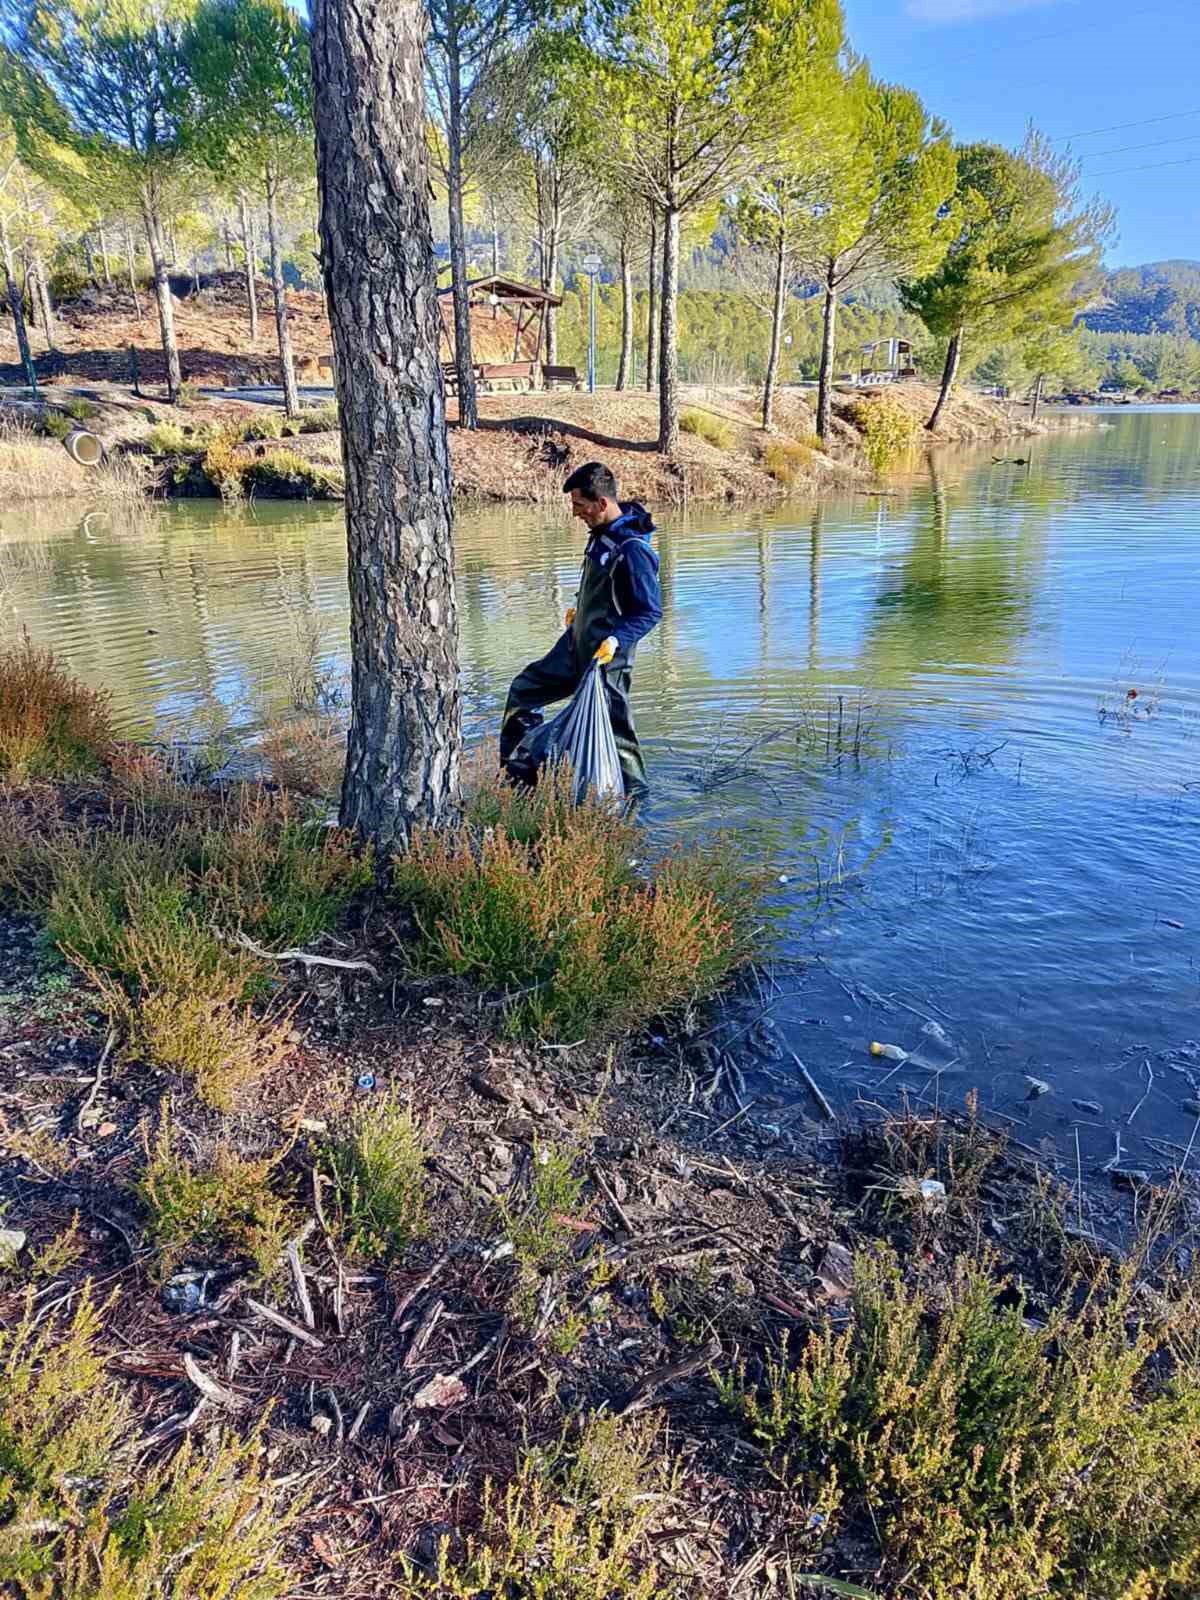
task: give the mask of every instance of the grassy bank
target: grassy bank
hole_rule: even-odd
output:
[[[163,757],[115,739],[106,703],[28,645],[0,659],[0,860],[6,976],[0,1007],[0,1591],[27,1600],[199,1600],[315,1594],[578,1600],[873,1594],[893,1600],[1186,1600],[1200,1581],[1200,1280],[1182,1239],[1190,1200],[1182,1184],[1139,1192],[1133,1248],[1122,1260],[1084,1230],[1033,1162],[972,1118],[885,1114],[836,1130],[791,1105],[766,1124],[741,1099],[735,1063],[713,1052],[706,1007],[764,957],[762,886],[726,845],[648,863],[636,829],[603,806],[572,807],[562,784],[519,796],[473,772],[462,827],[375,862],[297,792],[276,785],[195,783]]]
[[[658,400],[644,391],[481,396],[481,429],[468,433],[452,423],[449,439],[456,496],[467,501],[558,501],[565,472],[598,454],[613,463],[628,494],[657,505],[707,501],[759,501],[858,491],[916,460],[927,445],[984,441],[1045,430],[999,403],[962,393],[951,403],[934,441],[922,428],[936,396],[925,385],[903,384],[876,392],[838,392],[831,436],[823,446],[813,432],[812,395],[798,390],[780,393],[776,428],[766,433],[759,427],[757,394],[749,389],[685,390],[679,448],[669,459],[654,449]],[[308,404],[296,420],[266,406],[206,399],[189,385],[181,407],[138,400],[110,385],[81,391],[45,389],[42,408],[23,407],[13,428],[21,448],[6,455],[0,439],[0,471],[13,499],[80,494],[120,482],[127,495],[218,496],[231,502],[258,497],[336,501],[344,491],[336,408],[329,402]],[[70,426],[93,427],[107,444],[107,462],[99,475],[76,466],[59,444]]]

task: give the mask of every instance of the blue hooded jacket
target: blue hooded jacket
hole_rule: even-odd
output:
[[[613,575],[613,596],[619,612],[610,618],[608,632],[617,639],[620,651],[628,658],[635,644],[656,626],[663,615],[659,577],[659,557],[649,541],[656,527],[644,506],[637,502],[621,502],[621,516],[592,533],[585,550],[585,559],[606,566],[609,559],[615,559]],[[605,540],[616,544],[619,550],[614,558]]]

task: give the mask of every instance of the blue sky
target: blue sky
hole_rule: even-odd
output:
[[[1193,0],[1021,0],[844,0],[850,39],[879,75],[916,89],[932,111],[949,121],[957,139],[1019,144],[1028,120],[1083,159],[1084,184],[1117,206],[1119,235],[1108,251],[1109,265],[1130,265],[1173,257],[1200,259],[1200,4]]]

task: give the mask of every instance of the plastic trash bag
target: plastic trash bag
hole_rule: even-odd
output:
[[[558,715],[527,732],[513,751],[506,765],[518,782],[533,782],[541,768],[568,761],[574,778],[576,803],[590,791],[600,796],[623,796],[624,782],[600,666],[594,661],[584,674],[570,702]]]

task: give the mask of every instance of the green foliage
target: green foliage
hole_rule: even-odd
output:
[[[176,1453],[138,1466],[139,1442],[132,1404],[107,1375],[100,1339],[103,1312],[85,1289],[69,1319],[39,1317],[32,1294],[19,1321],[0,1331],[0,1581],[14,1600],[226,1600],[279,1600],[292,1586],[282,1547],[287,1530],[306,1505],[303,1493],[283,1506],[272,1486],[259,1433],[241,1442],[220,1434],[196,1454],[188,1442]]]
[[[513,1243],[515,1257],[522,1268],[542,1273],[562,1267],[569,1260],[574,1235],[562,1218],[578,1218],[584,1187],[577,1150],[535,1140],[528,1187],[522,1197],[502,1197],[497,1203],[505,1234]]]
[[[1110,271],[1104,275],[1096,301],[1079,315],[1086,329],[1105,334],[1156,335],[1186,335],[1200,341],[1200,263],[1184,260],[1170,260]]]
[[[20,785],[32,778],[61,779],[94,774],[101,770],[113,744],[110,698],[106,692],[89,689],[60,664],[50,651],[37,649],[27,635],[19,646],[0,652],[0,780]]]
[[[482,984],[516,990],[506,1008],[507,1025],[516,1035],[589,1038],[639,1026],[661,1012],[676,1011],[713,992],[755,947],[760,881],[731,865],[731,852],[719,845],[669,857],[646,879],[639,877],[631,858],[631,828],[605,803],[570,806],[557,788],[571,780],[560,773],[541,780],[556,795],[539,810],[515,809],[521,839],[500,822],[480,838],[470,827],[444,832],[418,831],[393,866],[393,890],[416,917],[419,933],[410,955],[419,968],[436,972],[453,971]]]
[[[285,419],[280,412],[272,410],[264,410],[261,414],[247,423],[241,432],[241,438],[248,441],[267,440],[276,440],[284,437]]]
[[[359,1107],[353,1117],[347,1135],[330,1146],[325,1156],[340,1234],[350,1250],[369,1260],[385,1260],[399,1254],[425,1230],[428,1201],[428,1184],[425,1171],[426,1152],[419,1129],[409,1109],[388,1095]]]
[[[201,397],[199,387],[195,382],[186,381],[180,384],[175,399],[176,405],[185,409],[193,407],[198,403]]]
[[[68,416],[61,411],[46,410],[41,420],[41,430],[44,435],[59,442],[63,442],[73,430],[73,424]]]
[[[1083,352],[1101,365],[1100,381],[1125,390],[1148,389],[1178,389],[1187,393],[1200,388],[1200,339],[1179,334],[1155,333],[1100,333],[1084,332],[1080,339]]]
[[[339,428],[339,415],[336,401],[331,401],[317,406],[307,407],[302,410],[298,419],[300,433],[315,433],[335,431]]]
[[[484,1600],[491,1595],[518,1594],[530,1600],[683,1600],[689,1586],[658,1566],[649,1540],[675,1490],[675,1476],[664,1460],[654,1420],[595,1417],[587,1423],[576,1440],[565,1435],[552,1447],[524,1450],[514,1478],[502,1491],[489,1482],[480,1529],[468,1537],[464,1559],[452,1563],[448,1547],[443,1544],[436,1577],[420,1580],[416,1593],[442,1600]]]
[[[146,1240],[156,1248],[156,1275],[165,1280],[182,1265],[205,1267],[251,1261],[259,1278],[270,1279],[278,1274],[285,1244],[299,1229],[299,1217],[285,1198],[272,1191],[270,1180],[278,1162],[267,1159],[244,1160],[225,1144],[218,1145],[210,1160],[201,1164],[181,1154],[174,1146],[165,1107],[154,1146],[146,1145],[147,1163],[134,1188],[147,1213]]]
[[[887,1592],[922,1600],[1026,1600],[1033,1594],[1115,1600],[1154,1595],[1183,1600],[1200,1576],[1200,1367],[1178,1341],[1177,1320],[1196,1315],[1189,1299],[1158,1323],[1135,1318],[1137,1266],[1080,1286],[1042,1327],[1026,1324],[1026,1309],[1016,1294],[1001,1298],[985,1264],[959,1260],[946,1288],[910,1281],[889,1253],[857,1257],[851,1326],[839,1334],[829,1327],[811,1333],[798,1354],[769,1359],[761,1385],[736,1375],[720,1384],[725,1403],[748,1425],[771,1473],[809,1501],[836,1485],[850,1515],[867,1510],[896,1585]]]
[[[782,485],[789,486],[812,463],[814,451],[809,445],[795,441],[777,440],[769,443],[764,451],[763,464],[769,475]]]
[[[99,408],[94,404],[79,396],[74,396],[61,403],[61,409],[71,418],[78,422],[86,422],[94,419],[99,413]]]
[[[681,431],[702,438],[719,450],[728,450],[733,448],[737,440],[736,430],[728,420],[708,412],[692,408],[681,412],[679,425]]]
[[[877,476],[881,476],[899,462],[911,448],[917,436],[918,426],[916,419],[899,397],[885,392],[857,402],[853,409],[853,420],[863,437],[863,452],[870,467]]]
[[[168,455],[181,453],[191,447],[181,425],[172,421],[159,421],[151,428],[146,436],[147,447],[154,455]]]
[[[270,493],[305,499],[335,499],[341,497],[343,488],[340,470],[321,466],[309,461],[292,450],[276,449],[263,456],[241,463],[241,479],[247,488],[257,488]]]

